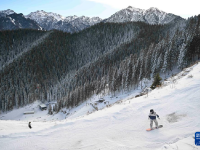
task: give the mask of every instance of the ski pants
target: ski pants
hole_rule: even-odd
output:
[[[156,127],[158,127],[158,123],[156,119],[150,119],[150,127],[151,129],[153,125],[153,121],[155,123]]]

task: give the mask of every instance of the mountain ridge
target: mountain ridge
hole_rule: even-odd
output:
[[[133,6],[128,6],[128,7],[117,12],[109,17],[105,19],[102,19],[98,17],[91,17],[81,16],[79,17],[75,15],[65,17],[59,14],[51,12],[47,12],[43,10],[38,10],[34,12],[32,12],[27,15],[23,15],[24,18],[34,20],[37,24],[37,26],[39,26],[45,30],[50,30],[55,29],[60,30],[71,33],[78,32],[84,29],[101,22],[108,23],[106,22],[118,23],[129,22],[129,21],[133,22],[137,22],[139,21],[144,22],[150,24],[167,24],[172,22],[178,18],[180,19],[178,20],[185,20],[179,16],[169,13],[167,13],[154,7],[150,7],[148,10],[132,7]],[[0,11],[0,17],[5,19],[7,15],[17,14],[17,13],[10,9]],[[10,28],[5,28],[8,29]]]
[[[35,21],[28,18],[24,18],[26,17],[21,13],[18,14],[16,13],[12,10],[8,9],[9,10],[1,11],[0,12],[0,30],[6,30],[21,29],[25,29],[29,28],[38,30],[42,30],[42,27],[38,25]]]
[[[147,10],[133,7],[132,6],[128,6],[128,7],[119,11],[112,15],[108,18],[103,21],[106,22],[124,22],[135,21],[135,22],[139,21],[144,22],[150,24],[167,24],[174,20],[176,18],[181,16],[179,16],[169,13],[167,13],[158,9],[159,8],[151,7],[148,9]]]
[[[93,25],[102,21],[102,19],[98,17],[87,17],[83,16],[79,17],[75,15],[74,16],[70,16],[64,17],[58,14],[50,12],[46,12],[42,10],[41,11],[31,12],[30,14],[26,15],[26,18],[29,18],[35,21],[42,27],[47,30],[50,30],[55,29],[70,32],[77,32]]]

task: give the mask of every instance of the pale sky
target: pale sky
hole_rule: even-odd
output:
[[[135,7],[136,8],[147,9],[151,7],[155,7],[159,9],[168,13],[172,13],[176,15],[178,15],[184,18],[187,18],[196,15],[200,14],[200,7],[199,9],[200,0],[164,0],[0,0],[0,10],[12,9],[13,10],[17,13],[22,13],[25,15],[38,10],[43,10],[47,12],[52,12],[57,13],[63,16],[70,16],[72,15],[93,17],[98,16],[103,19],[110,17],[111,15],[120,10],[128,7],[129,6]]]
[[[151,7],[155,7],[159,9],[168,13],[172,13],[176,15],[178,15],[184,18],[200,14],[200,10],[199,3],[200,5],[200,0],[88,0],[91,1],[96,2],[100,4],[104,4],[120,10],[129,6],[135,7],[136,8],[147,9]]]

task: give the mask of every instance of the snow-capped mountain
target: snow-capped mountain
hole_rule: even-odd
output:
[[[42,30],[42,29],[35,21],[28,18],[25,18],[23,14],[19,13],[20,14],[15,13],[13,10],[7,9],[8,10],[0,11],[0,30],[10,30],[22,28],[22,29],[25,28],[29,28],[33,29]]]
[[[53,29],[54,23],[55,25],[58,21],[63,20],[64,20],[64,16],[63,18],[61,15],[54,13],[48,13],[42,10],[40,11],[32,12],[28,15],[25,17],[31,19],[35,21],[43,28],[47,30]]]
[[[61,20],[65,20],[63,19],[65,18],[60,15],[55,13],[50,12],[46,12],[42,10],[40,11],[32,12],[28,15],[26,17],[31,19],[34,20],[40,24],[41,24],[46,21],[51,22],[56,22]]]
[[[50,12],[46,12],[42,10],[40,11],[32,12],[28,15],[26,17],[36,21],[40,26],[47,30],[56,29],[64,31],[74,33],[72,32],[77,32],[93,25],[103,20],[98,17],[95,17],[91,18],[83,16],[79,17],[75,16],[76,15],[72,16],[64,17],[58,14]]]
[[[15,13],[13,10],[7,9],[8,10],[4,10],[0,11],[0,19],[2,17],[6,17],[6,15],[9,15]]]
[[[9,9],[5,10],[0,11],[0,13],[2,13],[8,15],[15,13],[13,10]]]
[[[39,26],[38,29],[41,29],[41,27],[46,30],[50,30],[54,29],[61,30],[65,32],[69,32],[72,33],[80,31],[102,21],[103,20],[101,18],[97,17],[92,17],[92,18],[84,16],[79,17],[75,15],[74,16],[70,16],[64,17],[58,14],[51,12],[46,12],[43,10],[39,10],[35,12],[32,12],[26,16],[22,15],[20,15],[26,19],[33,20],[35,25],[32,25],[34,29],[38,27],[35,26]],[[104,20],[103,21],[104,22],[112,22],[116,23],[121,22],[127,22],[132,21],[136,22],[138,21],[145,22],[151,24],[165,24],[169,23],[173,21],[177,18],[184,20],[184,19],[180,17],[170,13],[167,13],[156,8],[152,7],[146,10],[142,9],[136,8],[130,6],[117,12],[108,18]],[[2,18],[3,16],[4,20],[1,24],[6,26],[5,27],[1,27],[1,29],[10,29],[23,28],[19,26],[19,27],[14,26],[10,25],[16,21],[12,19],[9,20],[7,17],[10,15],[17,14],[12,10],[8,9],[6,10],[0,11],[0,17],[2,22]],[[5,20],[6,17],[10,23],[9,24],[9,25],[5,25],[7,24]],[[31,28],[31,26],[26,26],[26,28]]]
[[[73,16],[67,16],[64,20],[65,22],[69,22],[74,20],[78,18],[79,17],[75,15]]]
[[[93,25],[102,21],[103,20],[98,17],[94,17],[90,18],[88,17],[82,16],[80,17],[79,17],[69,22],[73,27],[75,27],[80,30],[84,30],[83,29]]]
[[[130,6],[125,9],[123,9],[117,12],[107,19],[104,20],[104,22],[125,22],[132,21],[136,22],[138,21],[145,22],[151,24],[165,24],[169,23],[179,16],[177,16],[173,14],[167,13],[156,8],[152,7],[146,10],[142,9],[136,8]]]

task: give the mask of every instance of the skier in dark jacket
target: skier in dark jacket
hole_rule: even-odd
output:
[[[150,127],[152,130],[153,122],[154,122],[156,126],[157,129],[158,127],[158,123],[156,119],[156,117],[160,119],[158,114],[155,114],[157,113],[153,111],[155,110],[151,109],[150,112],[149,116],[148,116],[150,120]]]
[[[32,126],[31,128],[31,122],[29,122],[28,126],[31,130]]]

